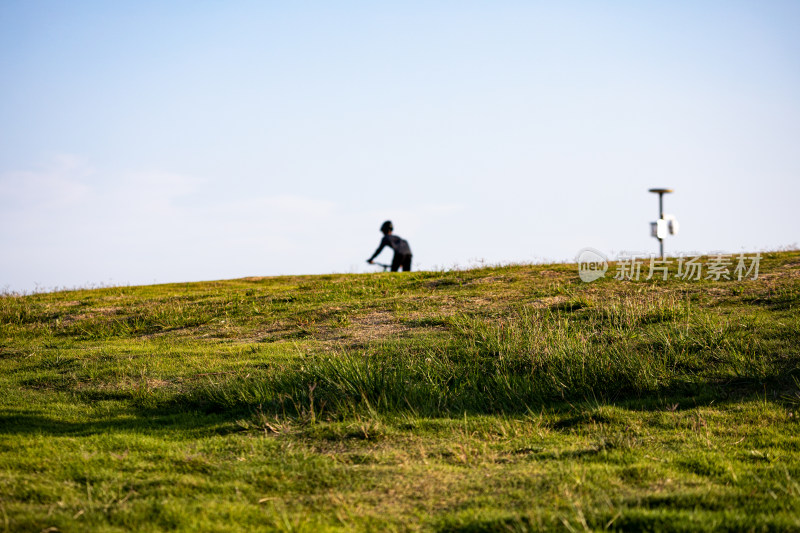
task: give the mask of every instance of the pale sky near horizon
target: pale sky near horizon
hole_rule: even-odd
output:
[[[666,241],[667,252],[752,251],[798,245],[796,205],[800,188],[800,1],[600,2],[159,2],[3,1],[0,10],[0,291],[28,291],[79,286],[143,284],[286,274],[376,271],[365,262],[380,241],[379,224],[392,218],[398,234],[410,241],[416,269],[429,269],[490,263],[574,260],[579,249],[590,246],[611,254],[622,250],[657,252],[648,224],[657,217],[657,199],[647,188],[673,187],[664,209],[678,217],[682,232]]]

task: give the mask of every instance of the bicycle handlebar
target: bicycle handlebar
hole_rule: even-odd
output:
[[[376,262],[373,261],[371,264],[379,266],[383,268],[384,272],[390,269],[392,265],[388,264],[387,264]]]

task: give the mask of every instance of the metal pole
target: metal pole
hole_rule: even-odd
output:
[[[663,192],[659,192],[659,220],[663,219]],[[661,260],[665,259],[664,254],[664,250],[663,239],[659,237],[660,253]]]
[[[670,193],[674,191],[672,189],[660,188],[653,188],[648,191],[652,193],[657,193],[659,196],[659,217],[658,221],[662,221],[664,219],[663,204],[663,195],[666,193]],[[663,238],[657,237],[659,241],[660,256],[662,260],[665,259],[664,253],[664,249]]]

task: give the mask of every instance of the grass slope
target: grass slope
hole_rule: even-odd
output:
[[[764,531],[800,530],[800,387],[800,252],[766,253],[758,280],[742,281],[618,281],[608,277],[587,285],[579,281],[574,265],[515,266],[450,272],[276,277],[0,297],[0,531],[303,531],[340,530],[537,531],[541,530]]]

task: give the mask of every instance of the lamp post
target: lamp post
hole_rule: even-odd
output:
[[[663,195],[674,192],[672,189],[662,188],[653,188],[648,191],[659,195],[659,219],[655,222],[651,223],[651,234],[659,240],[660,257],[664,260],[664,250],[663,241],[668,233],[674,235],[678,233],[678,223],[674,216],[670,215],[664,215],[663,204]]]

